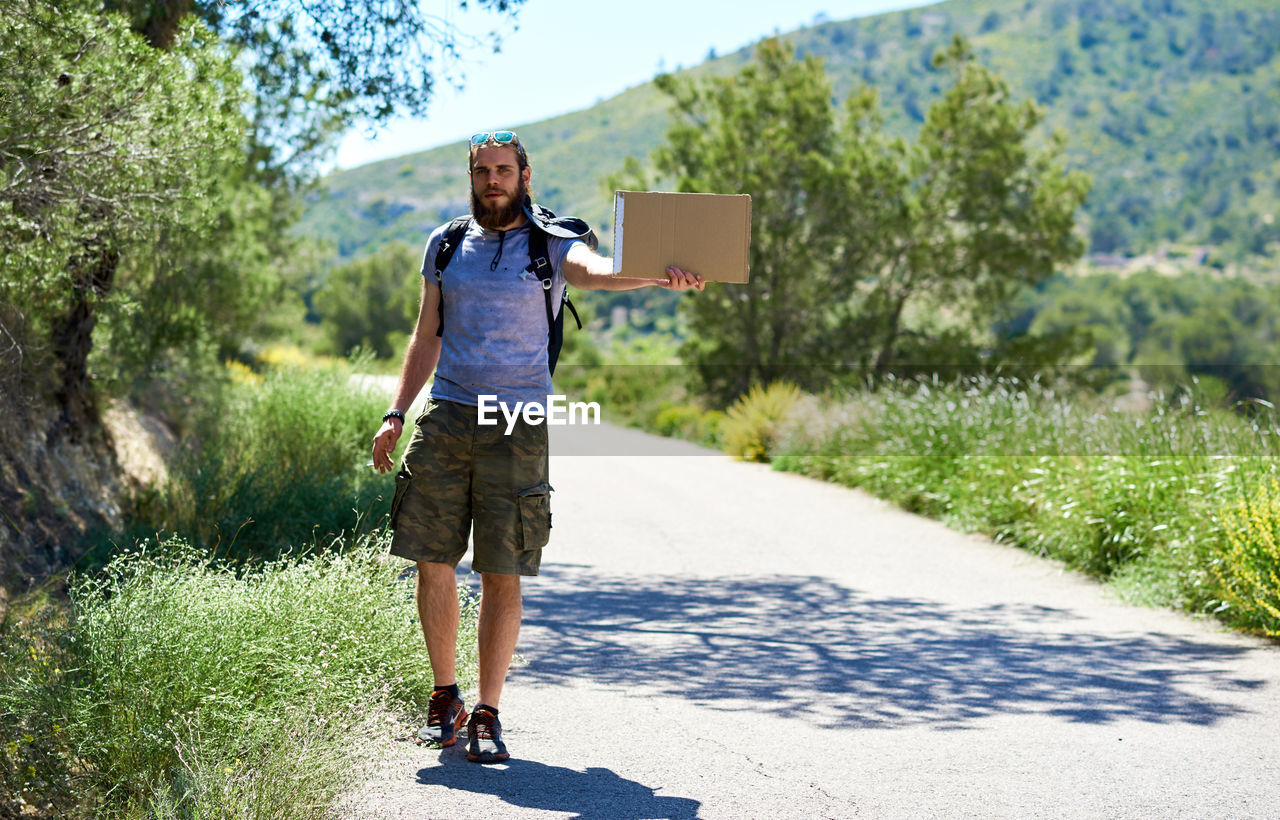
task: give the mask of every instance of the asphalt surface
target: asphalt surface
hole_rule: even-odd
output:
[[[352,817],[477,818],[1280,817],[1280,649],[1179,614],[1124,605],[1106,590],[1051,563],[906,513],[858,492],[736,461],[679,443],[610,428],[553,430],[554,530],[540,577],[525,583],[525,618],[518,651],[528,663],[513,669],[500,707],[512,761],[489,768],[466,762],[463,742],[445,751],[388,741],[370,784],[349,802]]]

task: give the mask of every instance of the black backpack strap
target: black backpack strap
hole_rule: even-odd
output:
[[[441,296],[439,304],[439,320],[437,332],[437,336],[443,336],[444,312],[444,292],[442,280],[443,271],[449,263],[454,253],[460,245],[472,221],[472,216],[462,216],[452,220],[446,228],[435,256],[434,272],[436,283],[441,292]]]
[[[529,248],[531,263],[526,269],[536,274],[543,288],[549,325],[554,324],[557,316],[553,310],[551,293],[554,276],[554,271],[549,260],[547,234],[535,228],[530,233]],[[578,329],[582,330],[582,324],[579,316],[569,297],[567,284],[561,301],[567,306],[575,319]]]
[[[553,375],[563,341],[563,309],[558,313],[554,312],[552,297],[554,270],[550,262],[547,235],[536,223],[531,228],[529,240],[530,265],[525,269],[536,274],[543,289],[548,326],[548,364],[549,370]],[[579,316],[569,297],[567,283],[563,292],[563,304],[572,313],[580,331],[583,326]]]
[[[551,292],[554,278],[554,271],[549,259],[549,252],[546,234],[535,226],[530,232],[529,241],[529,248],[530,264],[527,269],[537,275],[543,290],[549,328],[555,325],[555,314],[553,309]]]
[[[579,316],[573,304],[569,299],[567,287],[566,288],[563,300],[564,305],[572,314],[575,320],[578,329],[582,330],[583,326]]]

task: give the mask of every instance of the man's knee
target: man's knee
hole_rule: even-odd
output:
[[[521,575],[490,573],[481,573],[482,593],[511,594],[519,594],[521,587]]]
[[[456,585],[456,573],[454,568],[448,564],[423,561],[417,561],[417,592],[420,598],[432,598],[438,596],[454,596]]]
[[[420,578],[448,578],[456,576],[456,568],[448,563],[427,561],[416,561],[417,571]]]

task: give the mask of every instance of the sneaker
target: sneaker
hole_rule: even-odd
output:
[[[467,757],[471,762],[486,763],[496,763],[506,761],[509,757],[505,744],[501,738],[501,725],[497,716],[487,707],[478,705],[472,714],[467,726],[469,740]]]
[[[448,747],[454,745],[457,740],[456,731],[462,727],[467,718],[464,703],[460,698],[456,698],[447,690],[438,690],[432,693],[429,705],[427,724],[419,732],[420,741],[436,747]]]

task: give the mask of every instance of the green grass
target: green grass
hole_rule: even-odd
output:
[[[788,429],[773,454],[775,467],[862,488],[914,511],[1065,562],[1069,566],[1110,582],[1131,601],[1213,613],[1235,627],[1259,632],[1259,616],[1242,595],[1232,599],[1221,569],[1237,529],[1225,514],[1280,472],[1280,430],[1275,412],[1263,409],[1250,418],[1229,411],[1204,409],[1191,400],[1161,402],[1147,414],[1110,413],[1101,400],[1062,394],[1042,385],[995,378],[962,385],[903,385],[825,402],[809,397],[788,420]],[[1232,571],[1266,579],[1268,570],[1240,563]]]
[[[0,680],[1,774],[6,790],[58,815],[104,817],[318,817],[327,815],[335,798],[359,777],[359,762],[375,737],[388,734],[387,715],[422,716],[433,680],[418,631],[410,581],[403,577],[404,562],[387,556],[384,532],[350,546],[300,558],[286,557],[237,571],[178,539],[143,545],[116,557],[104,570],[73,582],[69,605],[5,630]],[[465,684],[475,678],[475,600],[460,586],[464,612],[458,662]]]

